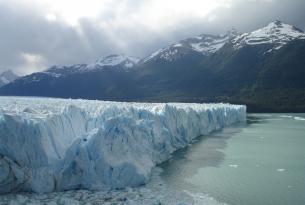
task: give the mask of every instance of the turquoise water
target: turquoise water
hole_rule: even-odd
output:
[[[189,148],[176,152],[171,160],[161,165],[164,171],[161,176],[164,181],[173,189],[181,190],[191,193],[205,194],[215,199],[220,202],[235,205],[300,205],[305,204],[305,114],[250,114],[246,124],[238,125],[210,135],[202,137]]]

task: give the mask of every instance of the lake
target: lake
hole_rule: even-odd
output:
[[[249,114],[247,124],[238,125],[210,135],[201,137],[190,147],[176,152],[171,160],[161,165],[164,171],[161,175],[166,184],[174,189],[181,190],[195,195],[205,194],[215,199],[220,203],[224,203],[234,205],[288,205],[286,204],[296,205],[305,204],[305,114]]]

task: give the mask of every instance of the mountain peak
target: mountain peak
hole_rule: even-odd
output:
[[[10,78],[14,77],[18,77],[17,73],[16,75],[12,70],[8,70],[4,71],[1,73],[0,74],[1,77],[6,77]]]
[[[284,23],[279,20],[275,20],[270,23],[268,24],[271,25],[280,26]]]
[[[243,47],[245,45],[251,45],[268,44],[272,46],[271,51],[275,49],[276,50],[280,49],[282,46],[295,39],[305,39],[305,35],[303,31],[299,29],[294,26],[287,24],[284,23],[278,20],[275,20],[264,27],[256,30],[252,32],[246,33],[239,35],[232,41],[234,45],[234,47],[238,49],[239,48]]]
[[[18,78],[19,76],[15,74],[12,70],[5,70],[7,71],[3,71],[1,74],[0,72],[0,86],[2,86]]]
[[[114,55],[109,55],[105,57],[103,57],[99,59],[94,63],[88,66],[91,67],[103,67],[107,66],[111,67],[116,66],[122,66],[126,68],[131,68],[135,66],[139,61],[140,59],[136,57],[130,56],[129,56],[122,54],[116,55],[118,54],[112,54]]]
[[[1,73],[0,74],[2,76],[3,76],[6,75],[4,76],[11,75],[17,75],[11,70],[6,70]]]
[[[270,31],[281,33],[283,33],[289,35],[297,35],[305,33],[300,29],[292,25],[284,23],[278,20],[274,20],[276,21],[273,21],[266,26],[260,29],[257,30],[261,30]]]
[[[240,34],[235,28],[230,29],[229,31],[227,31],[226,35],[231,38],[232,37],[234,37]]]
[[[152,60],[161,59],[167,61],[174,61],[186,55],[186,53],[196,52],[197,54],[207,56],[216,52],[226,44],[231,39],[235,37],[239,34],[235,29],[231,29],[225,34],[221,35],[203,34],[193,37],[182,40],[176,43],[166,47],[158,50],[147,57],[143,59],[143,62],[151,61]]]

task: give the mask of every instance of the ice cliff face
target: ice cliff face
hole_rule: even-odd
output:
[[[146,183],[149,179],[153,167],[169,158],[171,153],[189,144],[195,137],[220,129],[233,123],[246,120],[246,106],[223,104],[184,104],[176,103],[162,104],[128,103],[79,100],[71,100],[39,98],[0,97],[0,193],[15,191],[23,191],[46,192],[75,189],[106,190],[137,186]]]

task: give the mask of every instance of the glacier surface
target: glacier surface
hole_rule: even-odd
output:
[[[0,193],[4,193],[16,191],[29,191],[41,193],[77,189],[102,190],[104,191],[129,187],[135,187],[147,183],[150,177],[152,169],[158,164],[168,159],[175,150],[185,147],[197,136],[207,134],[236,122],[245,121],[246,117],[246,107],[241,105],[217,104],[147,103],[133,103],[41,98],[19,97],[0,97]]]

